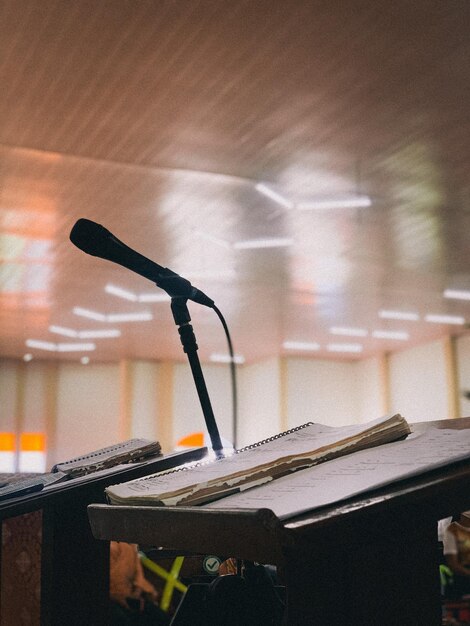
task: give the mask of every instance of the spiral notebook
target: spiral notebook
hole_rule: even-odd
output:
[[[122,464],[141,461],[151,456],[155,456],[161,454],[161,445],[156,441],[144,439],[131,439],[120,443],[106,447],[72,459],[64,462],[58,463],[52,468],[52,472],[62,472],[70,478],[73,478]]]
[[[186,468],[155,474],[139,479],[111,486],[105,490],[110,504],[177,506],[182,505],[200,505],[266,483],[301,469],[359,450],[405,438],[411,431],[407,422],[400,414],[385,416],[367,423],[341,427],[331,427],[316,423],[307,423],[241,449],[227,457],[197,464]]]

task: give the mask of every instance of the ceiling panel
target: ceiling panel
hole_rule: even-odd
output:
[[[469,119],[470,4],[464,0],[399,2],[359,0],[353,3],[290,0],[282,2],[140,1],[3,0],[0,9],[0,356],[21,358],[28,351],[36,358],[115,360],[123,358],[184,359],[168,302],[145,302],[146,296],[160,292],[151,282],[111,262],[86,255],[69,242],[70,229],[83,216],[101,224],[145,256],[184,275],[214,299],[227,320],[236,349],[249,362],[281,354],[311,354],[283,347],[284,341],[319,344],[314,354],[328,358],[364,358],[468,330],[470,300],[443,298],[444,289],[470,290],[470,176]],[[191,302],[190,309],[203,361],[226,350],[225,338],[215,313]],[[64,343],[78,343],[89,331],[118,330],[121,336],[94,340],[96,347],[91,353],[62,351]],[[114,314],[148,312],[154,319],[141,322],[112,322]],[[378,315],[382,309],[416,314],[417,320],[384,319]],[[426,322],[429,313],[461,317],[461,324]],[[359,344],[360,352],[329,351],[331,344]],[[73,313],[76,306],[98,314],[94,320]],[[46,342],[47,350],[25,346],[30,339]],[[127,300],[109,293],[109,286],[127,291]],[[266,240],[278,239],[279,247],[252,247]],[[393,340],[373,335],[387,331],[403,333]],[[358,337],[346,334],[350,328],[362,331]],[[65,328],[70,336],[50,331]]]

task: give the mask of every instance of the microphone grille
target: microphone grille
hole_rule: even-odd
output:
[[[83,251],[94,256],[101,256],[103,252],[103,245],[107,240],[110,234],[108,230],[101,225],[85,218],[80,218],[73,227],[70,233],[70,238],[71,242]]]

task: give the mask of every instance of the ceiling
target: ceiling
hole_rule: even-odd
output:
[[[76,360],[86,356],[95,362],[123,359],[185,359],[168,302],[144,302],[147,296],[165,295],[150,281],[114,263],[85,254],[68,240],[71,228],[81,216],[97,222],[140,253],[186,277],[215,301],[230,329],[236,353],[251,362],[285,353],[356,359],[402,349],[448,335],[468,332],[470,300],[443,297],[444,290],[470,291],[470,89],[470,3],[466,0],[365,0],[345,1],[201,0],[1,0],[0,11],[0,351],[1,357]],[[189,307],[202,361],[227,352],[223,330],[214,311],[191,302]],[[116,321],[115,314],[144,313],[153,319],[139,322]],[[381,318],[382,310],[412,314],[413,320]],[[118,337],[89,338],[96,330],[113,330]],[[284,342],[309,342],[311,350],[285,347]],[[95,350],[67,350],[82,342],[95,344]],[[429,321],[428,315],[455,316],[446,323]],[[125,290],[126,299],[109,292],[109,285]],[[76,314],[76,307],[94,313],[95,320]],[[283,246],[258,248],[264,239]]]

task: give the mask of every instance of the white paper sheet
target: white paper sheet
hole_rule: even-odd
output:
[[[425,432],[411,435],[405,440],[350,454],[298,472],[222,499],[203,506],[214,509],[261,508],[269,508],[281,519],[289,518],[319,507],[332,504],[361,493],[470,457],[470,430],[430,429]]]

